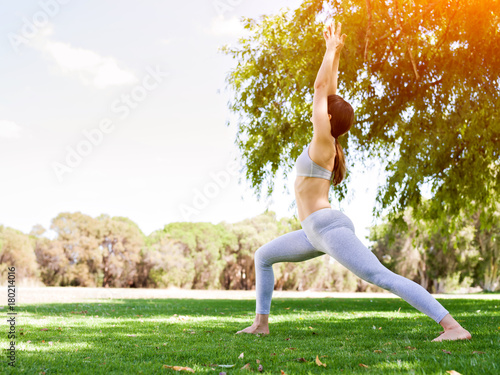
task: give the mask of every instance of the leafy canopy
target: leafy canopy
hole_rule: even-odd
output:
[[[356,121],[350,135],[341,138],[350,167],[359,158],[375,158],[382,162],[387,173],[387,182],[378,191],[379,214],[385,209],[393,213],[412,207],[418,207],[427,188],[433,196],[426,215],[445,218],[464,208],[474,211],[481,206],[492,206],[500,190],[499,156],[500,146],[500,94],[500,2],[496,0],[415,0],[411,1],[391,0],[380,1],[366,0],[335,1],[307,0],[296,10],[284,10],[275,15],[264,15],[259,20],[247,18],[242,21],[250,36],[241,38],[236,47],[226,46],[221,49],[237,61],[237,66],[227,74],[227,84],[234,92],[234,98],[229,104],[230,109],[239,114],[237,139],[246,167],[246,174],[259,198],[265,184],[269,196],[273,191],[273,179],[281,166],[286,176],[304,147],[313,138],[311,124],[313,84],[325,50],[321,31],[325,20],[333,19],[342,23],[342,31],[349,35],[341,56],[339,71],[339,93],[355,107]],[[347,192],[345,183],[333,188],[341,200]]]

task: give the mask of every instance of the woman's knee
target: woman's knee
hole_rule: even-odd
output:
[[[264,266],[272,264],[268,261],[271,249],[266,244],[257,249],[257,250],[254,254],[254,262],[256,266]]]

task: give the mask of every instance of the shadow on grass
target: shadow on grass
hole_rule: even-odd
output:
[[[499,356],[500,300],[444,299],[440,301],[450,312],[474,337],[471,341],[434,343],[430,341],[439,335],[440,326],[401,299],[366,299],[329,298],[285,299],[275,298],[272,303],[270,319],[270,335],[235,335],[235,332],[251,324],[254,318],[255,300],[146,299],[107,300],[102,302],[32,305],[18,307],[18,332],[23,332],[18,341],[18,369],[28,373],[90,373],[94,374],[127,373],[175,373],[169,369],[163,369],[162,365],[190,366],[198,373],[211,373],[224,370],[216,365],[223,364],[236,364],[228,373],[245,372],[239,369],[247,363],[257,372],[257,358],[264,367],[264,373],[280,373],[281,368],[288,374],[325,373],[335,369],[344,373],[357,372],[367,369],[359,364],[367,365],[375,373],[401,372],[438,373],[453,370],[464,373],[478,372],[497,373]],[[318,366],[315,356],[329,367]],[[14,373],[9,368],[3,367],[5,373]]]

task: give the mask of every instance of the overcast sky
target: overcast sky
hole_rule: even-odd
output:
[[[260,214],[268,207],[280,217],[297,215],[296,208],[292,208],[294,172],[287,179],[279,178],[275,181],[275,193],[271,199],[258,201],[240,170],[243,164],[235,144],[236,122],[226,127],[226,121],[235,119],[226,106],[231,94],[226,88],[225,77],[236,62],[218,51],[218,47],[229,43],[234,45],[243,32],[239,20],[241,16],[253,17],[277,12],[282,7],[296,8],[301,1],[273,0],[196,0],[187,2],[154,0],[76,1],[51,0],[14,2],[2,0],[0,19],[0,172],[0,224],[28,233],[36,223],[48,228],[52,219],[61,212],[81,212],[93,216],[104,214],[129,217],[147,234],[170,222],[183,221],[235,222]],[[361,166],[354,171],[348,200],[340,204],[332,197],[332,207],[343,210],[354,222],[358,236],[366,244],[367,226],[373,225],[372,216],[379,170],[375,168],[365,172]]]

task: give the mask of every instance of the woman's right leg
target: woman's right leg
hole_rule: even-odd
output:
[[[310,242],[302,229],[282,235],[259,248],[254,255],[256,278],[256,317],[252,326],[246,328],[236,333],[269,333],[268,324],[268,319],[274,287],[274,275],[272,265],[278,262],[299,262],[314,258],[326,254],[316,249]]]

